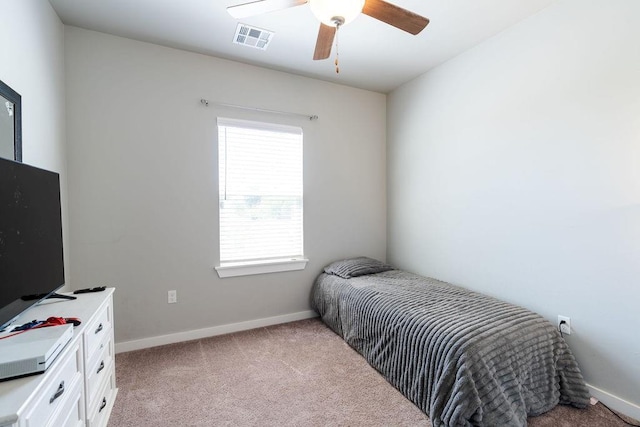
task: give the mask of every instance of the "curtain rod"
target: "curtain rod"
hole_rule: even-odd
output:
[[[290,112],[251,107],[237,105],[224,103],[215,102],[211,102],[205,99],[201,99],[200,101],[204,106],[208,107],[210,103],[213,105],[253,111],[284,115],[297,116],[305,117],[311,121],[318,120],[318,115],[311,115],[307,114]]]

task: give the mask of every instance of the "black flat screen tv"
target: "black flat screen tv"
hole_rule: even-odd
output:
[[[59,174],[10,160],[0,159],[0,330],[4,329],[19,315],[51,294],[64,285],[64,265]]]

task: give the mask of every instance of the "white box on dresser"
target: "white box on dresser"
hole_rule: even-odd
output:
[[[25,323],[33,319],[44,320],[50,317],[77,317],[83,322],[74,329],[74,336],[47,371],[42,374],[6,381],[0,383],[0,427],[29,427],[106,426],[116,395],[113,320],[113,288],[108,288],[102,292],[77,294],[77,300],[48,300],[24,313],[16,324]]]

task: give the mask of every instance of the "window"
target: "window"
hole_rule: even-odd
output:
[[[274,124],[219,118],[218,123],[220,243],[220,266],[216,268],[220,277],[303,269],[306,263],[303,254],[303,136],[301,128]]]

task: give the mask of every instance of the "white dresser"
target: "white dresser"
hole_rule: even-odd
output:
[[[74,327],[74,337],[66,346],[46,372],[33,376],[0,382],[0,427],[29,427],[106,426],[116,396],[113,321],[113,287],[101,292],[74,295],[78,298],[72,301],[52,299],[46,301],[26,312],[15,324],[21,324],[35,319],[44,321],[49,317],[76,317],[82,321],[81,325]]]

